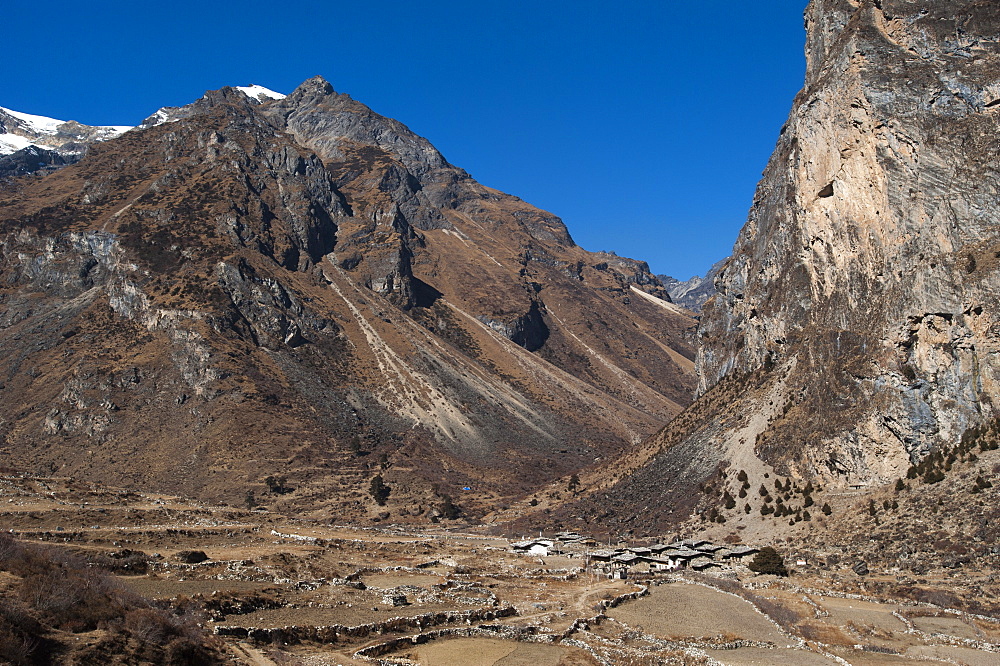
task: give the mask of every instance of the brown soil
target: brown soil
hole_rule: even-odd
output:
[[[263,610],[245,615],[236,616],[218,624],[222,626],[234,626],[268,628],[278,628],[288,626],[322,626],[337,625],[354,626],[373,623],[395,617],[414,617],[428,613],[468,610],[468,608],[452,604],[428,604],[394,607],[380,603],[376,605],[347,605],[335,607],[306,607]]]
[[[130,576],[121,578],[122,582],[140,595],[153,599],[168,599],[183,595],[193,595],[197,594],[208,595],[215,593],[243,593],[258,592],[268,589],[272,590],[281,586],[277,586],[272,583],[251,581],[205,579],[183,580],[168,580],[152,578]]]
[[[469,638],[436,641],[400,656],[405,656],[424,666],[590,666],[597,663],[589,655],[578,649],[550,645],[517,643],[492,639]]]
[[[952,636],[972,640],[978,640],[983,637],[981,633],[976,631],[973,627],[957,618],[944,616],[946,617],[915,617],[911,618],[915,628],[920,631],[931,634],[938,634],[946,636]]]
[[[667,639],[709,638],[721,635],[728,638],[770,642],[780,646],[788,645],[790,641],[769,621],[745,601],[734,596],[698,585],[684,584],[671,584],[653,588],[649,596],[624,604],[608,612],[609,617],[633,627]]]

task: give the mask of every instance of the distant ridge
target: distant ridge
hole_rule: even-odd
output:
[[[704,277],[694,276],[684,282],[670,276],[662,275],[657,276],[668,292],[673,302],[694,312],[700,313],[705,302],[717,293],[714,282],[715,278],[729,258],[714,263]]]

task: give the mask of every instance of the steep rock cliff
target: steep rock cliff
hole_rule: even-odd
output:
[[[724,375],[774,365],[791,372],[785,381],[796,387],[798,408],[786,425],[772,428],[759,452],[769,459],[796,458],[810,470],[823,470],[861,483],[890,478],[942,442],[955,442],[969,426],[993,417],[1000,370],[997,359],[1000,228],[997,133],[1000,128],[1000,55],[1000,9],[991,2],[814,1],[806,12],[808,76],[758,190],[750,217],[736,244],[733,257],[717,281],[720,296],[708,307],[700,334],[700,389],[703,393]]]
[[[716,282],[718,295],[705,305],[699,332],[699,400],[651,442],[646,459],[611,492],[588,504],[584,516],[610,511],[625,527],[641,523],[622,497],[641,498],[665,522],[683,520],[702,499],[689,490],[722,469],[742,470],[754,485],[770,475],[817,479],[828,488],[876,486],[906,476],[909,467],[940,447],[957,443],[969,427],[995,418],[1000,389],[1000,160],[997,141],[1000,128],[1000,6],[987,0],[812,0],[806,11],[808,73],[756,193],[750,216]],[[734,518],[743,523],[756,519],[739,510]]]

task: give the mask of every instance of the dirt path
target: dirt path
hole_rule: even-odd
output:
[[[241,642],[239,643],[230,643],[229,647],[232,653],[240,663],[246,666],[277,666],[276,662],[267,657],[262,651],[247,644]]]
[[[579,592],[561,612],[566,613],[577,619],[593,617],[599,612],[595,607],[599,601],[621,595],[639,589],[629,586],[625,586],[619,583],[614,582],[602,584],[595,588],[589,586]],[[552,615],[553,611],[551,609],[525,614],[520,614],[511,619],[523,625],[524,621]]]

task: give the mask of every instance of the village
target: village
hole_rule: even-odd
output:
[[[659,572],[674,572],[685,569],[701,572],[711,569],[732,569],[735,564],[746,565],[759,552],[759,548],[743,545],[722,546],[703,539],[686,539],[665,544],[660,543],[649,546],[630,546],[601,548],[595,539],[573,532],[559,532],[550,539],[542,537],[514,542],[510,545],[515,553],[543,558],[554,556],[564,557],[575,562],[588,573],[604,574],[609,578],[626,579],[640,575],[647,575]]]

